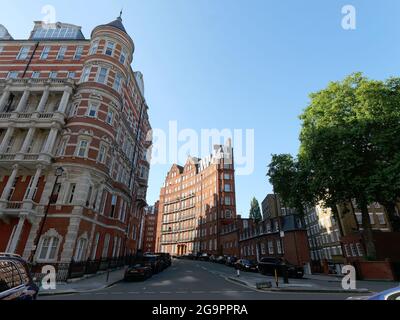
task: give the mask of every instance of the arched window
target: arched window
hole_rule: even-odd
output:
[[[61,238],[54,229],[52,229],[46,234],[42,237],[42,241],[40,243],[40,248],[38,258],[41,261],[52,262],[57,260],[57,255],[59,247],[61,242]]]

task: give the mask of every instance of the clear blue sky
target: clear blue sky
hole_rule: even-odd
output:
[[[177,120],[180,129],[191,128],[198,130],[205,128],[255,128],[255,170],[252,175],[237,177],[236,183],[238,212],[247,217],[251,198],[255,196],[261,201],[272,189],[266,178],[266,168],[272,153],[296,153],[299,145],[298,138],[300,126],[298,116],[308,104],[308,94],[324,87],[330,80],[338,80],[355,71],[360,71],[377,80],[400,74],[400,0],[328,0],[274,0],[173,0],[53,1],[2,0],[0,20],[15,38],[26,38],[33,26],[33,20],[42,20],[41,8],[47,4],[54,5],[57,11],[57,20],[82,25],[84,34],[88,37],[95,26],[113,20],[124,6],[124,24],[136,43],[133,69],[143,71],[152,127],[167,129],[169,120]],[[148,196],[149,204],[158,198],[159,190],[170,165],[152,166]],[[348,4],[354,5],[357,10],[357,30],[347,31],[341,28],[341,8]]]

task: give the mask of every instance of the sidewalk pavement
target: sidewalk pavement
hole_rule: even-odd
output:
[[[45,290],[40,287],[39,296],[44,296],[59,295],[81,293],[95,291],[107,288],[123,280],[125,269],[125,267],[120,269],[111,271],[109,273],[105,271],[89,277],[69,280],[67,283],[57,283],[56,290]]]
[[[396,282],[382,282],[360,281],[356,282],[357,289],[353,290],[346,290],[342,288],[340,277],[335,277],[319,275],[313,276],[306,276],[302,279],[289,279],[289,284],[283,284],[283,278],[279,278],[279,285],[277,288],[275,278],[271,276],[265,276],[258,274],[247,273],[241,272],[240,277],[232,275],[227,275],[227,279],[254,289],[269,291],[305,292],[332,293],[357,293],[370,294],[383,291],[400,285]]]

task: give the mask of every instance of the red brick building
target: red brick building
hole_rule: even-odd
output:
[[[274,218],[268,218],[257,224],[250,220],[246,228],[242,229],[239,234],[240,256],[242,258],[257,260],[263,257],[271,257],[284,258],[290,263],[295,265],[304,266],[310,262],[310,254],[306,229],[298,216],[294,215],[287,215]]]
[[[156,234],[157,228],[158,212],[159,202],[157,201],[154,206],[150,206],[145,209],[145,213],[143,219],[143,229],[142,248],[143,252],[147,252],[154,253],[156,252]]]
[[[222,251],[222,255],[232,256],[239,258],[240,256],[240,246],[239,242],[240,234],[242,230],[247,229],[249,225],[250,219],[242,219],[240,214],[232,223],[223,227],[221,231],[221,244],[223,249]]]
[[[174,164],[169,172],[160,193],[160,200],[157,232],[156,251],[166,252],[172,255],[183,255],[189,253],[197,253],[202,252],[212,254],[222,253],[221,231],[224,226],[232,223],[236,216],[235,179],[233,149],[229,140],[226,146],[219,145],[214,147],[214,153],[207,158],[201,159],[190,157],[184,167]]]
[[[55,263],[115,257],[136,252],[138,246],[140,218],[145,206],[149,165],[146,155],[151,143],[145,139],[150,129],[142,75],[131,68],[135,44],[126,31],[120,17],[113,22],[95,27],[89,39],[85,39],[79,26],[61,23],[46,25],[36,22],[30,37],[25,40],[14,40],[1,25],[0,32],[0,251],[19,253],[28,259],[34,251],[34,244],[38,242],[35,261],[41,263]],[[61,166],[65,172],[56,180],[55,172]],[[46,221],[44,218],[50,196],[52,201]],[[38,233],[43,225],[43,233]]]

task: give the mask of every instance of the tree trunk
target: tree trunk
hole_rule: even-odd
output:
[[[392,231],[395,232],[399,232],[400,230],[400,219],[396,214],[396,204],[393,202],[384,202],[381,204],[383,204],[386,210],[390,223],[392,227]]]
[[[339,211],[336,205],[332,205],[331,208],[332,212],[334,217],[337,222],[338,228],[339,228],[340,236],[343,237],[344,235],[344,229],[343,231],[342,221],[340,216]]]
[[[362,221],[363,233],[366,249],[367,257],[372,260],[376,260],[377,256],[375,244],[373,238],[373,232],[370,220],[369,212],[368,207],[365,201],[360,201],[362,202],[358,202],[362,215]]]

